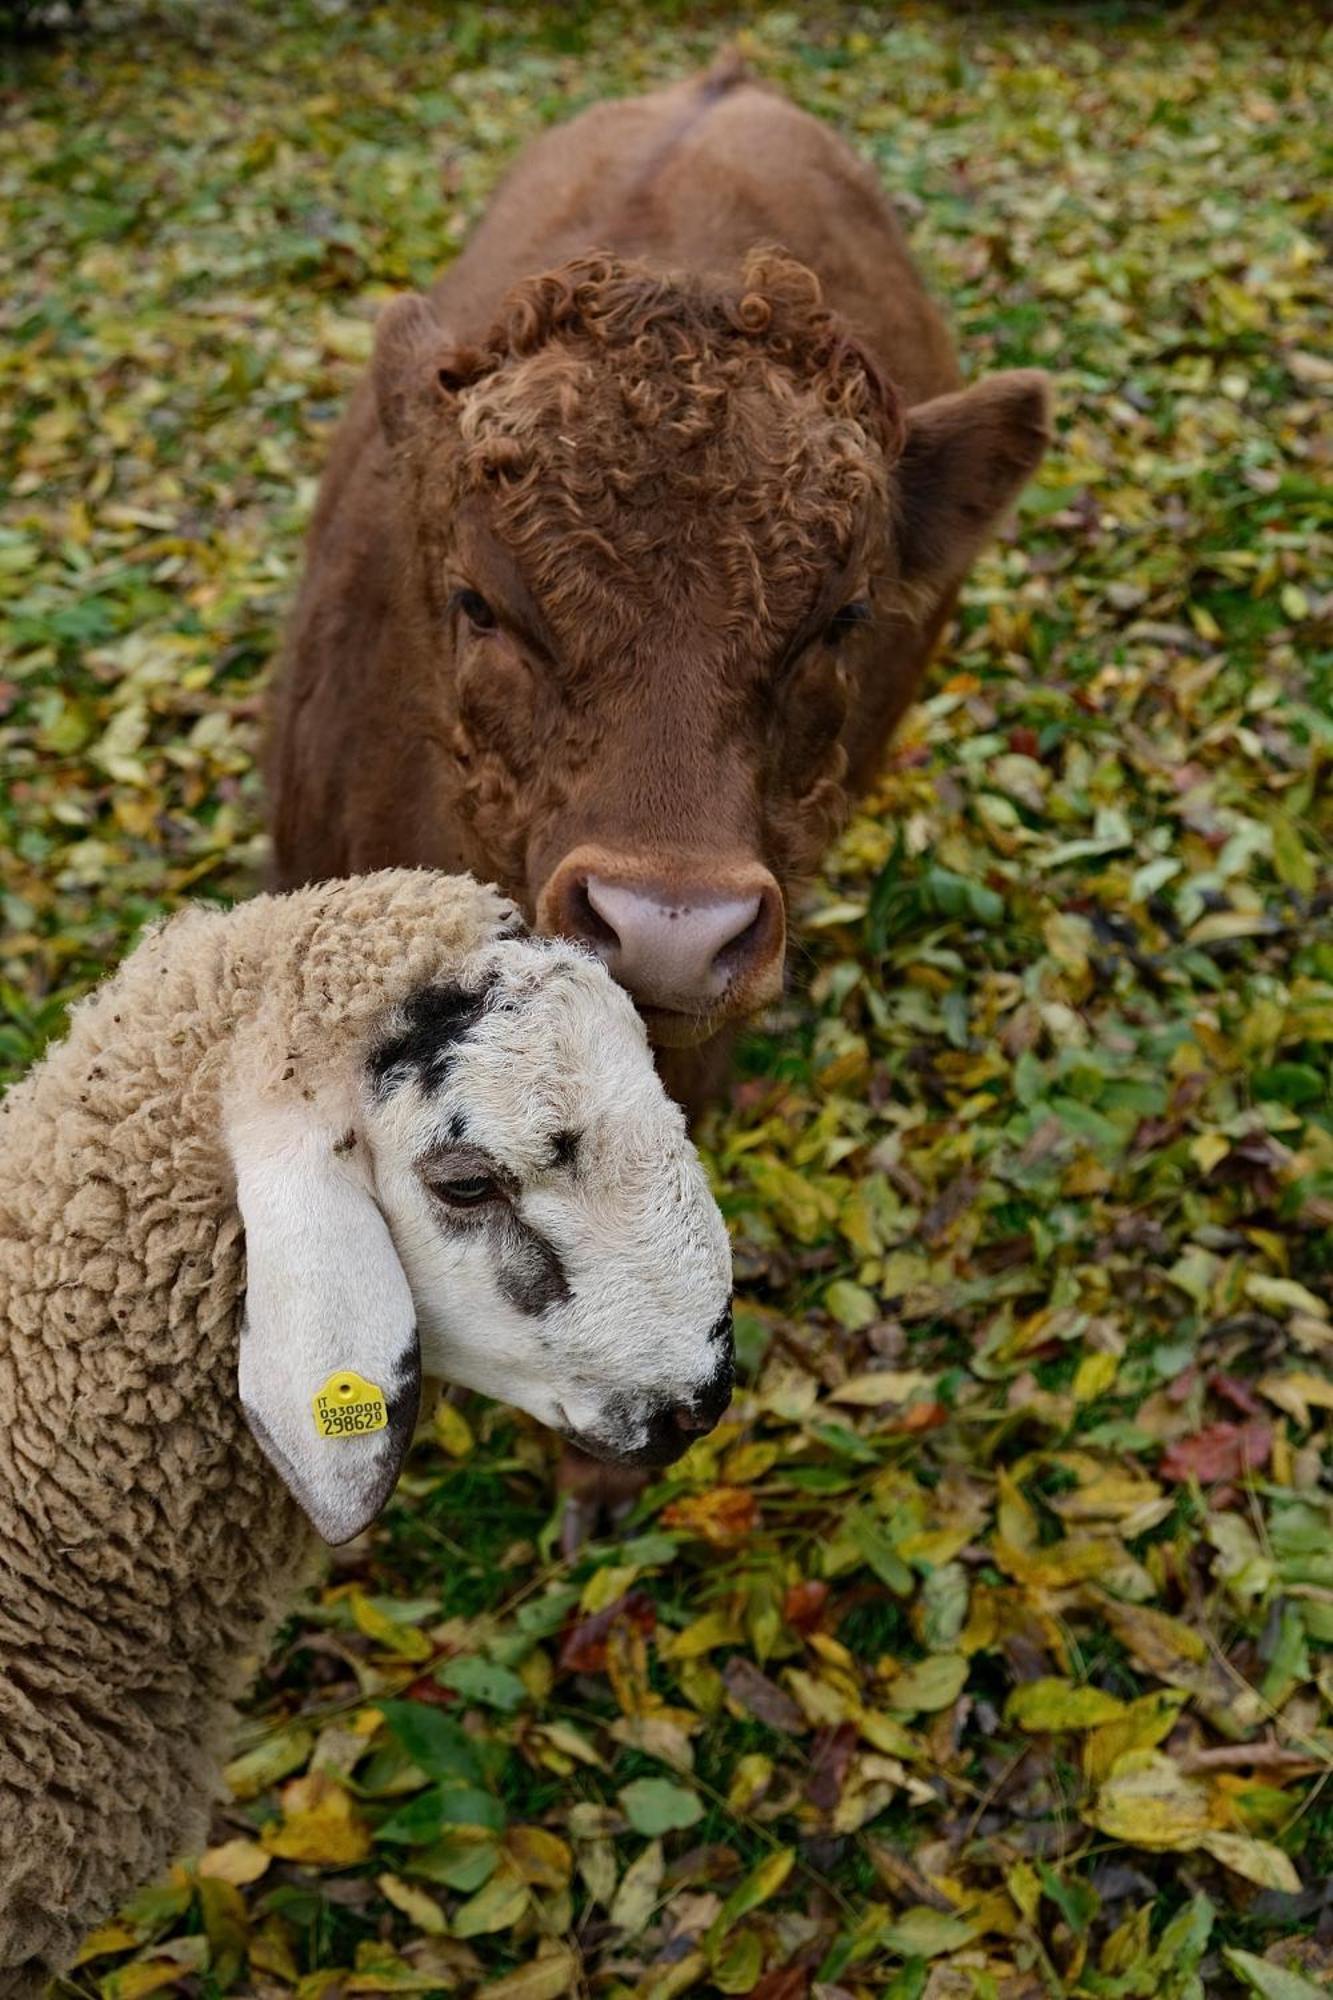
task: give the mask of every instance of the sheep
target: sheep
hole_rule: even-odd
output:
[[[600,963],[577,947],[530,939],[511,903],[471,880],[403,869],[254,900],[228,913],[191,908],[155,930],[73,1015],[67,1038],[0,1104],[0,1996],[35,1995],[126,1893],[202,1843],[245,1671],[329,1544],[355,1537],[385,1504],[414,1429],[423,1382],[451,1381],[505,1399],[610,1461],[665,1465],[722,1415],[732,1383],[727,1234],[683,1125],[653,1072],[644,1027]]]

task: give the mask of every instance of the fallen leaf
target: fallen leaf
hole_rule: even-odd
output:
[[[695,1792],[665,1779],[644,1778],[622,1787],[617,1796],[630,1824],[641,1834],[653,1836],[695,1824],[703,1815],[704,1806]]]
[[[290,1782],[281,1793],[283,1816],[280,1824],[263,1827],[260,1842],[269,1853],[281,1859],[341,1867],[367,1859],[372,1847],[371,1831],[345,1787],[328,1774],[317,1773]]]

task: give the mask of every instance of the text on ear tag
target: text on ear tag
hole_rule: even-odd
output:
[[[325,1438],[340,1438],[364,1435],[387,1428],[388,1412],[385,1397],[380,1389],[353,1371],[343,1370],[332,1374],[314,1396],[312,1404],[318,1434]]]

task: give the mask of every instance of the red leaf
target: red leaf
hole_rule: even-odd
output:
[[[723,1678],[729,1694],[738,1705],[770,1727],[791,1734],[800,1733],[806,1726],[802,1713],[790,1696],[747,1658],[738,1654],[729,1659],[723,1671]]]
[[[833,1728],[820,1731],[813,1746],[810,1773],[806,1786],[806,1798],[820,1810],[830,1811],[838,1804],[849,1767],[859,1739],[859,1731],[854,1723],[842,1723]]]
[[[430,1676],[423,1676],[406,1687],[404,1699],[444,1707],[454,1706],[460,1698],[454,1691],[442,1686]]]
[[[662,1524],[698,1536],[718,1548],[734,1547],[746,1539],[757,1525],[759,1514],[758,1502],[752,1493],[742,1488],[720,1486],[706,1492],[683,1498],[668,1505],[661,1514]]]
[[[774,1970],[764,1975],[750,1991],[749,2000],[805,2000],[810,1990],[811,1970],[807,1967],[793,1966]]]
[[[783,1616],[786,1623],[805,1636],[820,1625],[829,1591],[827,1583],[811,1579],[797,1582],[787,1589],[783,1602]]]
[[[947,1406],[937,1401],[927,1401],[908,1405],[896,1416],[888,1428],[895,1432],[911,1434],[937,1428],[948,1420],[950,1412]]]
[[[1209,1386],[1218,1397],[1228,1402],[1244,1416],[1255,1418],[1262,1417],[1263,1407],[1250,1385],[1239,1379],[1220,1371],[1214,1371],[1209,1377]]]
[[[598,1673],[606,1670],[608,1641],[613,1626],[623,1618],[648,1637],[655,1631],[656,1610],[652,1600],[644,1591],[632,1591],[622,1595],[601,1611],[576,1621],[566,1633],[559,1657],[560,1669],[580,1673]]]
[[[1224,1422],[1207,1427],[1193,1436],[1176,1441],[1165,1452],[1158,1468],[1160,1478],[1180,1482],[1195,1476],[1204,1485],[1237,1478],[1266,1464],[1273,1442],[1272,1425],[1260,1420],[1244,1424]]]

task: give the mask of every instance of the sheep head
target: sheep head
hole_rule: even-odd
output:
[[[420,937],[372,981],[373,997],[319,1043],[317,1006],[294,1034],[277,978],[259,1036],[239,1035],[226,1102],[227,1137],[247,1239],[247,1291],[238,1365],[242,1404],[257,1440],[326,1541],[347,1541],[372,1519],[389,1495],[414,1428],[423,1376],[453,1382],[515,1404],[593,1454],[628,1464],[666,1465],[720,1418],[731,1392],[730,1265],[726,1233],[680,1113],[655,1077],[645,1031],[629,1000],[590,952],[527,936],[511,907],[492,896],[486,924],[467,950],[423,956]],[[326,985],[339,950],[353,966],[365,935],[353,912],[375,880],[434,885],[443,910],[458,885],[439,877],[397,875],[299,893],[271,906],[319,904],[318,948],[303,927],[299,959],[304,987]]]

